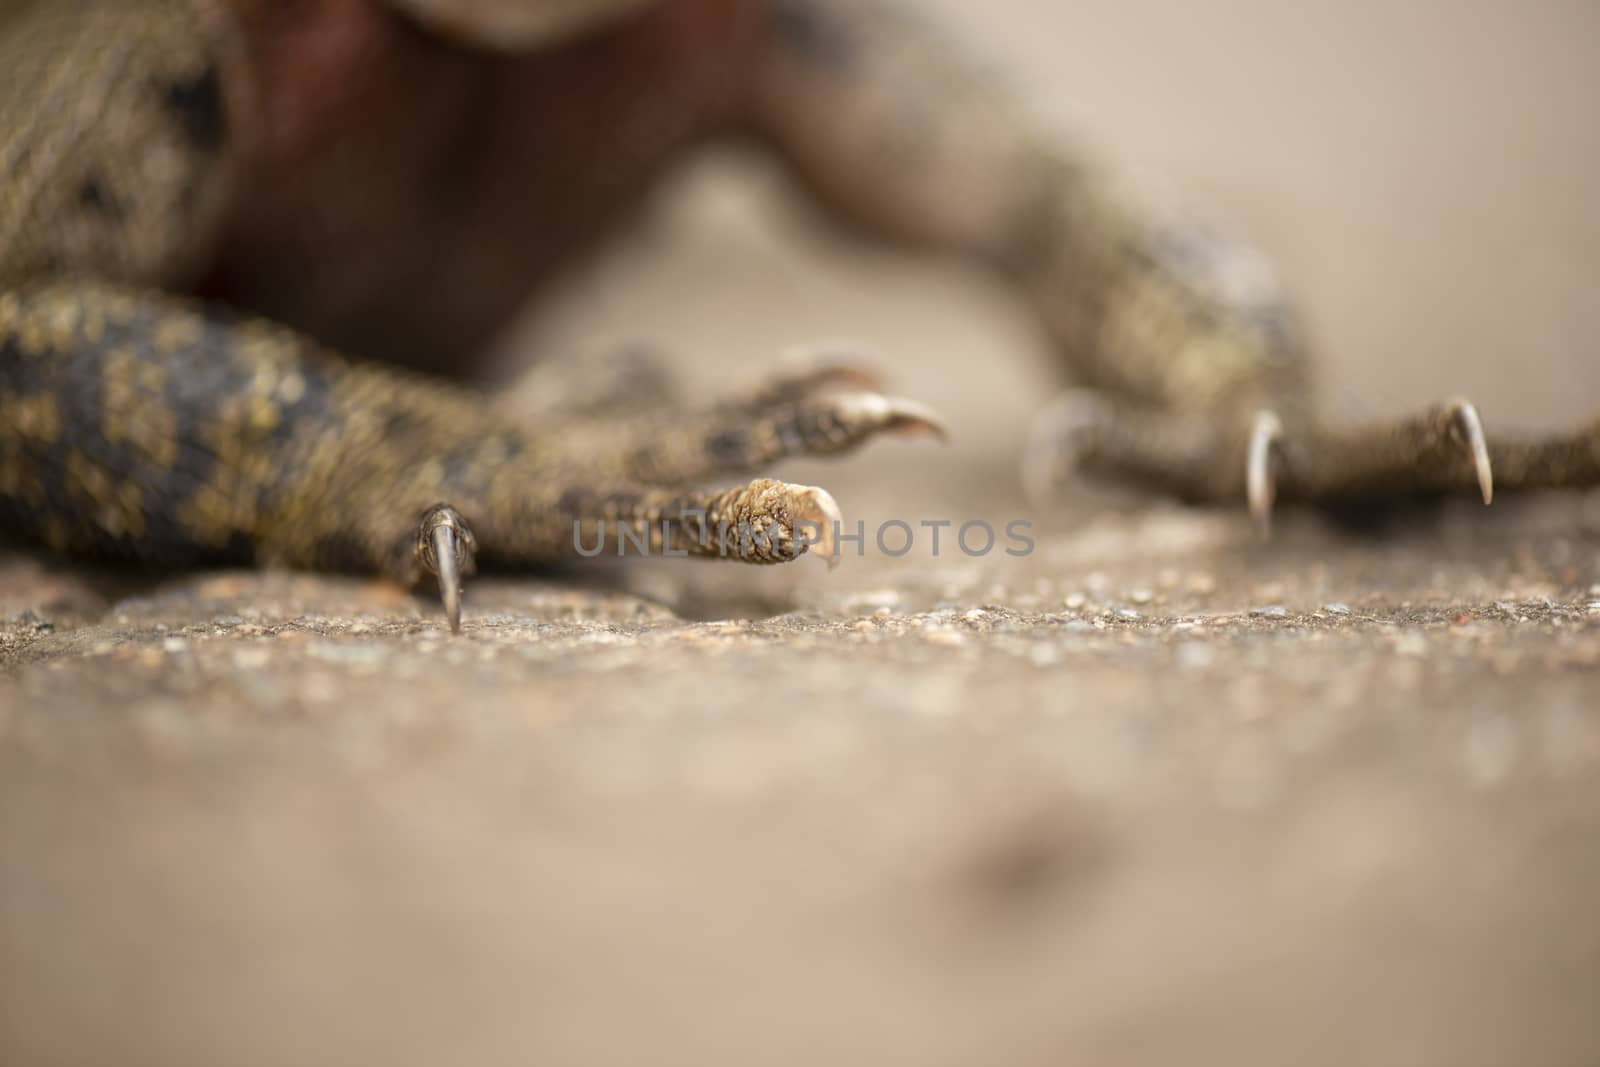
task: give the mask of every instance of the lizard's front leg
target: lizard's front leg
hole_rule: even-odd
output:
[[[1446,492],[1488,492],[1492,482],[1505,489],[1600,484],[1600,433],[1592,426],[1570,437],[1530,443],[1485,436],[1475,408],[1462,402],[1391,423],[1350,429],[1322,425],[1313,417],[1307,355],[1274,278],[1259,256],[1197,226],[1109,172],[1093,154],[1029,112],[992,71],[970,62],[944,36],[893,0],[766,0],[765,48],[757,68],[759,125],[809,185],[845,215],[873,229],[964,254],[996,266],[1040,314],[1080,389],[1044,412],[1024,460],[1026,482],[1050,490],[1069,472],[1085,468],[1145,481],[1196,500],[1247,499],[1264,521],[1275,497],[1327,501]]]
[[[783,377],[753,392],[698,409],[659,409],[622,418],[589,415],[527,424],[471,389],[341,359],[295,332],[263,322],[220,315],[163,294],[85,280],[31,284],[0,294],[0,519],[8,530],[43,540],[59,550],[178,564],[262,559],[307,568],[379,571],[410,583],[425,569],[438,574],[455,624],[461,573],[470,572],[476,554],[494,564],[525,566],[613,549],[700,556],[754,563],[787,562],[814,545],[829,553],[838,510],[824,490],[763,480],[721,491],[693,486],[794,455],[838,455],[881,433],[937,433],[936,418],[916,405],[883,397],[861,373],[832,366]]]
[[[648,549],[757,562],[792,560],[814,542],[826,550],[837,508],[821,489],[764,481],[717,492],[696,485],[792,455],[839,453],[881,432],[923,432],[935,425],[921,409],[884,398],[862,377],[836,367],[787,378],[746,396],[691,409],[662,402],[623,416],[586,410],[520,419],[478,392],[349,360],[286,328],[187,302],[165,290],[182,288],[216,237],[217,210],[248,147],[252,113],[237,91],[238,42],[211,5],[179,0],[36,6],[0,23],[0,150],[8,164],[0,190],[0,526],[62,550],[180,565],[263,559],[299,566],[379,571],[407,581],[437,571],[455,624],[460,578],[476,560],[525,565],[568,557],[584,547],[633,535]],[[698,532],[727,523],[736,532],[732,550]]]

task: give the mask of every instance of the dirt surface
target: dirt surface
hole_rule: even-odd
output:
[[[1452,513],[1370,542],[1297,521],[1264,551],[1237,517],[1146,509],[1040,535],[1029,559],[875,562],[756,575],[652,566],[598,580],[478,581],[465,634],[451,639],[431,605],[386,586],[283,575],[197,575],[101,600],[103,582],[10,566],[0,726],[0,1029],[8,1063],[854,1063],[1592,1063],[1600,1052],[1600,584],[1600,518],[1569,498],[1482,518]]]
[[[765,168],[734,159],[687,178],[628,252],[588,273],[520,342],[574,352],[646,336],[682,351],[685,376],[801,338],[849,333],[875,341],[903,389],[950,411],[954,445],[881,444],[843,465],[782,467],[781,476],[827,485],[869,532],[866,557],[761,571],[657,562],[472,583],[464,635],[451,638],[428,599],[368,580],[243,572],[156,577],[58,567],[21,554],[0,558],[0,1059],[4,1064],[1239,1064],[1591,1064],[1600,1051],[1600,497],[1575,495],[1415,512],[1361,533],[1291,514],[1264,545],[1241,515],[1086,492],[1045,511],[1024,504],[1014,478],[1023,417],[1049,389],[1042,347],[1003,296],[959,271],[858,248],[784,203]],[[1329,107],[1327,159],[1386,144],[1363,174],[1445,174],[1467,136],[1404,137],[1416,119],[1495,91],[1451,76],[1496,41],[1509,59],[1501,110],[1484,109],[1474,144],[1530,143],[1453,186],[1451,207],[1374,224],[1414,187],[1385,179],[1360,188],[1250,140],[1271,115],[1216,109],[1208,157],[1182,112],[1167,112],[1178,178],[1225,190],[1287,259],[1330,343],[1366,354],[1329,364],[1329,378],[1383,412],[1464,388],[1527,424],[1565,422],[1600,403],[1593,362],[1561,339],[1593,336],[1593,307],[1526,281],[1553,263],[1594,266],[1595,204],[1565,204],[1563,160],[1595,174],[1568,55],[1599,42],[1588,6],[1467,4],[1435,23],[1407,4],[1367,88],[1300,88],[1302,113]],[[1346,22],[1331,13],[1294,26],[1245,0],[1229,0],[1186,36],[1213,49],[1215,80],[1184,66],[1182,7],[1060,15],[1008,0],[993,24],[1046,83],[1072,87],[1143,137],[1157,90],[1115,104],[1125,64],[1174,64],[1168,100],[1221,101],[1253,59],[1321,86],[1295,63]],[[1491,358],[1488,299],[1456,292],[1444,322],[1429,301],[1373,304],[1396,287],[1315,274],[1336,269],[1340,216],[1314,199],[1333,197],[1446,276],[1489,282],[1446,241],[1461,203],[1541,220],[1562,206],[1570,227],[1499,305],[1512,322],[1539,322],[1514,366]],[[1031,521],[1032,552],[967,556],[947,529],[936,557],[924,520]],[[872,534],[893,519],[918,533],[913,552],[889,559]],[[1406,362],[1373,355],[1471,331],[1459,360],[1438,340]]]

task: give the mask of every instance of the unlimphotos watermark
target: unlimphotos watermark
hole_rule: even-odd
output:
[[[850,533],[842,522],[834,521],[830,528],[819,522],[799,521],[786,528],[774,522],[758,527],[748,522],[709,524],[705,513],[690,511],[680,517],[660,519],[658,528],[643,520],[599,520],[593,523],[573,522],[573,545],[578,556],[596,558],[609,551],[617,556],[710,557],[770,560],[795,558],[811,549],[822,548],[832,557],[843,556],[851,545],[858,557],[866,557],[870,546],[886,557],[903,558],[925,541],[933,559],[955,549],[968,558],[981,558],[1000,551],[1011,557],[1028,557],[1035,551],[1031,520],[1012,519],[1000,528],[985,520],[924,519],[915,523],[899,519],[886,520],[870,532],[864,520],[858,520]]]

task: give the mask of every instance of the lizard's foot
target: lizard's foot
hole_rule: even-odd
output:
[[[1281,481],[1289,479],[1300,499],[1334,501],[1449,493],[1467,489],[1473,482],[1486,507],[1494,500],[1494,470],[1481,417],[1472,402],[1457,398],[1421,414],[1365,428],[1343,431],[1314,429],[1299,443],[1288,437],[1283,419],[1273,410],[1260,410],[1251,421],[1245,460],[1245,491],[1249,510],[1265,536],[1269,531]]]
[[[1600,486],[1600,423],[1567,436],[1522,441],[1490,437],[1474,404],[1459,398],[1413,416],[1351,428],[1330,428],[1264,409],[1242,423],[1198,414],[1175,414],[1124,405],[1098,392],[1079,390],[1068,393],[1040,415],[1024,457],[1023,479],[1034,499],[1049,498],[1075,470],[1134,480],[1192,500],[1244,500],[1265,531],[1279,499],[1333,506],[1472,492],[1489,505],[1497,487],[1510,490]]]
[[[698,410],[667,412],[621,424],[609,419],[572,428],[585,439],[593,439],[594,455],[616,454],[619,474],[652,485],[680,485],[727,473],[746,473],[785,458],[831,456],[845,453],[880,435],[946,438],[944,423],[932,409],[910,400],[884,395],[877,375],[852,363],[815,361],[771,377],[755,387]]]
[[[419,521],[415,546],[415,563],[423,570],[435,576],[451,630],[460,633],[460,611],[463,577],[475,573],[477,543],[471,528],[455,508],[442,503],[430,508]]]
[[[920,405],[883,396],[873,375],[846,364],[814,363],[729,398],[687,407],[662,399],[636,411],[551,411],[525,418],[474,389],[343,360],[291,330],[258,320],[238,320],[183,301],[102,283],[71,280],[0,292],[0,385],[12,383],[12,405],[1,390],[0,455],[19,468],[12,491],[0,485],[0,512],[14,519],[15,530],[63,549],[164,562],[271,560],[286,566],[385,573],[407,583],[435,574],[452,630],[460,626],[461,580],[479,564],[529,568],[603,552],[711,557],[750,563],[784,563],[812,550],[836,557],[838,508],[822,489],[763,480],[719,491],[700,487],[727,474],[751,475],[780,458],[840,454],[879,435],[940,435],[938,416]],[[98,417],[61,420],[58,411],[91,411]]]
[[[838,455],[881,435],[944,436],[939,416],[920,404],[884,396],[877,376],[849,362],[811,360],[723,399],[687,409],[665,402],[645,411],[583,411],[533,431],[491,422],[474,429],[475,445],[454,438],[447,460],[431,449],[408,463],[415,476],[434,479],[373,500],[371,523],[385,525],[404,499],[454,500],[459,508],[437,504],[413,527],[398,562],[402,577],[435,574],[452,628],[459,628],[460,578],[471,571],[480,542],[485,562],[515,564],[577,556],[692,556],[761,564],[787,562],[811,551],[836,561],[839,511],[830,494],[815,487],[762,480],[721,492],[691,488],[719,475],[750,473],[781,458]]]
[[[754,564],[787,563],[813,551],[832,566],[839,560],[839,528],[843,518],[832,495],[820,488],[760,478],[748,484],[721,491],[638,490],[629,488],[592,488],[568,490],[558,504],[563,527],[579,555],[646,555],[725,559]]]

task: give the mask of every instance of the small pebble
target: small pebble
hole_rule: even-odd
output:
[[[1350,614],[1351,610],[1349,606],[1343,603],[1338,602],[1335,602],[1324,605],[1323,610],[1325,613],[1336,616],[1346,616]]]
[[[1269,605],[1250,609],[1250,614],[1255,617],[1274,618],[1282,618],[1287,616],[1288,612],[1286,608],[1280,605]]]

